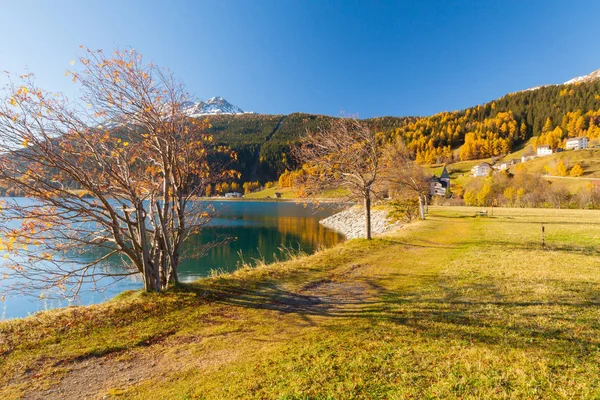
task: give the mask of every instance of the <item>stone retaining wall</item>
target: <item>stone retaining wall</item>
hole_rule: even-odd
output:
[[[364,210],[359,207],[353,207],[349,209],[333,215],[320,221],[323,226],[337,231],[345,235],[347,239],[360,238],[365,238],[365,223]],[[399,223],[390,223],[387,219],[387,212],[379,210],[371,210],[371,227],[373,236],[387,232],[402,225]]]

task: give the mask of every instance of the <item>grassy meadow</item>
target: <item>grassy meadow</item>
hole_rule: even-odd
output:
[[[293,199],[299,199],[296,190],[293,188],[280,188],[276,186],[271,188],[265,189],[247,194],[243,195],[245,199],[261,200],[268,199],[272,199],[276,198],[275,194],[280,193],[282,199],[292,200]],[[321,192],[317,197],[322,200],[326,200],[339,198],[343,198],[348,195],[347,190],[343,189],[332,189]]]
[[[227,399],[231,398],[320,399],[487,398],[600,398],[600,211],[495,208],[489,217],[475,217],[476,208],[431,207],[428,219],[371,241],[353,240],[311,256],[205,279],[168,294],[125,293],[107,304],[46,312],[21,320],[0,322],[0,399],[27,398]],[[541,243],[541,224],[545,224],[545,247]]]

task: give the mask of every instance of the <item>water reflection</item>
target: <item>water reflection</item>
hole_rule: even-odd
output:
[[[232,238],[231,243],[210,249],[206,255],[199,259],[185,260],[180,268],[181,279],[192,280],[200,276],[206,276],[212,268],[228,271],[234,270],[239,262],[251,263],[258,259],[268,262],[272,262],[285,256],[281,249],[288,249],[310,253],[321,247],[329,247],[338,243],[344,239],[341,235],[320,225],[317,218],[293,216],[257,216],[253,218],[245,217],[229,225],[213,226],[192,237],[187,244],[188,250],[227,237]]]
[[[258,259],[268,262],[285,258],[285,254],[279,249],[284,248],[310,253],[322,247],[330,247],[345,239],[341,234],[323,227],[317,222],[337,211],[343,206],[337,205],[328,205],[317,207],[287,202],[216,201],[211,203],[218,214],[201,233],[193,236],[186,244],[184,252],[191,254],[197,253],[206,243],[231,238],[226,244],[208,249],[202,257],[196,257],[184,260],[180,267],[179,276],[182,281],[191,281],[209,274],[211,270],[234,271],[241,262],[251,263]],[[84,286],[85,290],[73,304],[89,304],[101,302],[125,290],[141,288],[142,284],[138,276],[117,279],[108,277],[98,282],[89,282]],[[11,318],[25,316],[29,313],[44,309],[67,306],[71,303],[64,300],[55,300],[26,297],[13,295],[0,302],[0,318]],[[97,267],[102,273],[121,273],[125,271],[119,257],[113,257]],[[81,255],[82,259],[94,256],[95,250],[90,249],[88,255]],[[3,285],[7,286],[9,282],[0,280],[0,293]],[[99,286],[101,292],[89,291],[95,286]],[[2,271],[2,260],[0,256],[0,274]]]

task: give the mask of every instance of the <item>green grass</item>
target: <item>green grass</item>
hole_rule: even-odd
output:
[[[243,196],[244,198],[251,199],[271,199],[275,198],[275,193],[281,193],[281,199],[299,199],[294,188],[286,188],[280,189],[276,187],[272,188],[266,189],[248,194]],[[322,192],[317,198],[324,199],[339,198],[347,196],[348,192],[343,189],[333,189]]]
[[[509,161],[513,159],[519,159],[519,161],[524,154],[534,152],[533,147],[533,138],[531,138],[518,147],[514,151],[503,158],[503,160],[508,161]]]
[[[253,199],[262,199],[271,198],[271,199],[275,198],[275,193],[281,193],[281,198],[288,199],[293,199],[297,198],[297,197],[293,189],[289,188],[284,188],[280,189],[276,187],[266,189],[244,195],[244,198]]]
[[[582,178],[560,177],[549,177],[545,178],[554,185],[552,186],[566,189],[569,193],[574,194],[578,193],[579,191],[588,187],[591,181],[590,179]]]
[[[380,398],[599,398],[600,392],[600,254],[598,250],[600,215],[599,211],[494,208],[492,217],[474,217],[476,208],[430,208],[429,219],[373,241],[354,240],[312,256],[199,281],[176,292],[160,295],[130,292],[107,304],[48,312],[20,320],[0,323],[0,373],[5,379],[0,391],[0,398],[11,399],[24,394],[43,396],[44,390],[73,382],[74,375],[88,397],[202,399],[245,398],[309,399]],[[546,247],[541,246],[541,223],[546,229]],[[100,363],[102,372],[92,369]],[[134,376],[134,381],[118,378]]]

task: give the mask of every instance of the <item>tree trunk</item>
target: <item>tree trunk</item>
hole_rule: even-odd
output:
[[[371,230],[371,202],[370,193],[365,196],[364,200],[365,222],[365,235],[366,239],[370,240],[372,239]]]
[[[144,289],[147,291],[155,290],[155,287],[147,244],[146,237],[145,221],[143,205],[140,203],[135,205],[137,224],[137,228],[138,240],[140,244],[142,260],[141,261],[143,271],[142,272],[144,280]]]
[[[418,198],[419,202],[419,208],[420,216],[421,220],[425,220],[425,212],[424,207],[423,198],[421,194],[420,193]]]
[[[169,236],[167,228],[164,220],[162,214],[163,211],[158,201],[156,205],[158,212],[159,225],[162,233],[162,238],[167,255],[168,259],[168,264],[171,266],[165,271],[166,275],[166,286],[171,282],[177,282],[177,269],[178,265],[175,259],[173,250],[171,244],[169,240]]]

